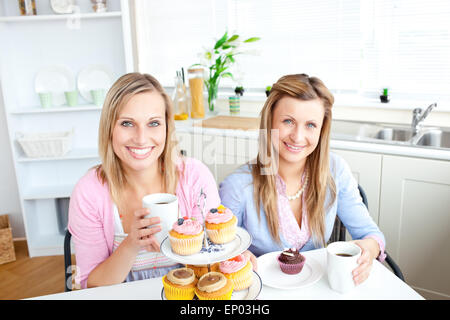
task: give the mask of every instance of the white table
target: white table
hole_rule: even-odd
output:
[[[369,278],[363,283],[350,292],[345,294],[338,293],[330,289],[326,273],[326,249],[319,249],[303,253],[306,257],[310,256],[319,262],[324,271],[323,275],[320,280],[309,286],[300,289],[284,290],[272,288],[264,285],[258,299],[261,300],[325,300],[329,299],[336,300],[350,300],[354,299],[365,300],[423,300],[425,299],[409,286],[398,278],[382,264],[375,260]],[[34,299],[76,300],[81,299],[115,299],[126,300],[130,299],[137,300],[161,300],[162,278],[151,279],[131,282],[108,286],[87,289],[32,298]]]

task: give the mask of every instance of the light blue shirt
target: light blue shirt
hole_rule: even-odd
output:
[[[248,231],[252,237],[252,243],[249,249],[256,257],[269,252],[278,251],[292,247],[280,233],[281,245],[272,239],[262,204],[260,211],[260,219],[257,214],[253,196],[253,180],[249,165],[245,164],[231,174],[220,184],[219,191],[222,204],[232,210],[238,219],[238,225]],[[344,159],[334,153],[330,153],[330,170],[336,186],[336,199],[332,205],[328,207],[330,195],[328,190],[325,203],[328,208],[325,219],[325,243],[329,240],[332,233],[336,215],[338,216],[354,240],[364,238],[370,235],[380,239],[385,245],[385,238],[372,218],[363,202],[359,192],[357,183]],[[306,251],[317,248],[311,237],[299,251]]]

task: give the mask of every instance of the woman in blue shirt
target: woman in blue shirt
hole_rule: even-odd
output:
[[[293,247],[301,251],[305,251],[325,246],[330,237],[337,214],[356,243],[362,250],[359,265],[353,272],[355,284],[359,284],[368,278],[374,257],[384,260],[385,238],[370,216],[360,196],[356,182],[346,162],[336,154],[330,153],[329,146],[332,112],[334,97],[320,79],[302,74],[284,76],[275,83],[261,112],[258,155],[254,161],[239,168],[225,179],[220,185],[219,193],[223,204],[231,209],[238,219],[238,225],[246,229],[251,235],[253,240],[249,250],[256,256]],[[252,256],[253,264],[257,260]]]

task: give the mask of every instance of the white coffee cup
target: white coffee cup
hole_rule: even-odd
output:
[[[328,280],[331,288],[336,291],[342,293],[346,293],[355,287],[352,272],[358,265],[357,261],[361,254],[361,248],[357,245],[351,242],[340,241],[329,244],[327,247],[327,270]]]
[[[160,218],[161,231],[155,234],[156,239],[161,243],[168,235],[169,230],[171,230],[173,225],[178,219],[178,200],[176,196],[172,194],[162,193],[157,193],[144,196],[142,200],[143,207],[150,209],[150,214],[145,216],[145,218],[158,217]]]

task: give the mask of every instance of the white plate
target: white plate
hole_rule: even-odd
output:
[[[66,102],[64,91],[71,91],[75,89],[75,82],[74,77],[70,70],[63,66],[50,66],[40,70],[37,74],[35,80],[35,93],[48,92],[52,92],[52,104],[55,106],[59,106],[65,104]]]
[[[244,290],[237,291],[233,291],[231,298],[231,300],[256,300],[259,295],[262,289],[262,281],[260,276],[254,270],[253,272],[253,282],[249,288]],[[161,292],[161,296],[162,300],[167,300],[167,299],[164,292],[164,287],[163,287]]]
[[[278,289],[296,289],[311,285],[317,282],[323,275],[324,271],[319,262],[309,256],[307,252],[303,253],[306,259],[303,269],[300,273],[293,275],[286,274],[281,271],[277,259],[278,255],[283,251],[278,251],[276,252],[271,252],[263,255],[257,258],[258,267],[258,271],[262,279],[263,284]]]
[[[77,85],[81,96],[87,101],[92,103],[93,99],[91,95],[90,90],[101,89],[105,89],[105,94],[110,88],[113,83],[113,74],[111,70],[106,66],[102,65],[92,65],[84,68],[79,72],[77,79]]]
[[[167,236],[160,245],[161,252],[167,257],[182,264],[203,265],[223,261],[235,257],[248,249],[252,241],[250,234],[244,228],[237,227],[236,239],[228,243],[219,245],[210,243],[208,252],[204,246],[199,253],[185,256],[176,254],[171,249],[170,241]]]

